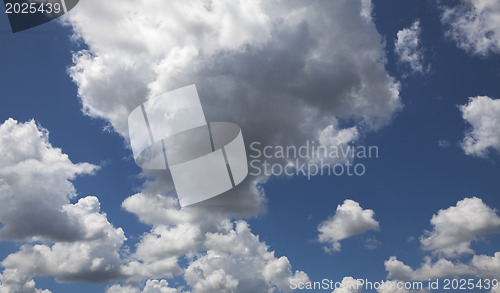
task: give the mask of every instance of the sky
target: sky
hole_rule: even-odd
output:
[[[485,284],[500,277],[500,117],[500,2],[485,0],[437,1],[397,0],[269,1],[117,1],[82,0],[63,16],[39,26],[13,34],[6,14],[0,21],[0,293],[61,292],[150,293],[259,292],[446,292],[446,283],[467,281],[471,287],[463,291],[497,293],[500,289]],[[203,203],[181,208],[169,170],[143,170],[134,162],[127,122],[131,111],[149,99],[195,83],[207,121],[233,122],[241,127],[249,163],[261,171],[265,163],[290,170],[294,175],[251,173],[238,186]],[[310,157],[256,156],[259,150],[312,145],[335,149],[375,147],[379,152],[370,157]],[[323,175],[297,172],[302,165],[325,166]],[[325,280],[338,287],[298,289]],[[386,284],[373,290],[357,279]],[[423,288],[398,288],[396,286],[422,282]],[[341,174],[325,173],[330,166],[345,171]],[[347,175],[348,166],[357,166],[357,174]],[[427,288],[429,280],[439,280],[437,288]]]

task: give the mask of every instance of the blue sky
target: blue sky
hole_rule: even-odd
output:
[[[183,3],[145,5],[137,4],[101,3],[89,0],[79,4],[60,21],[54,21],[13,35],[6,16],[0,18],[1,99],[0,122],[15,118],[1,144],[8,158],[0,161],[1,178],[10,189],[1,190],[3,231],[28,229],[8,213],[9,198],[24,198],[14,205],[27,216],[27,225],[48,219],[47,231],[25,233],[20,239],[14,231],[1,234],[0,255],[2,270],[0,292],[45,292],[9,279],[9,270],[17,267],[20,280],[36,280],[36,288],[59,292],[230,292],[287,291],[287,281],[320,281],[325,278],[340,281],[347,277],[379,281],[388,279],[406,281],[402,267],[388,268],[387,261],[393,256],[413,269],[412,280],[440,277],[481,279],[500,276],[496,255],[500,242],[499,193],[500,113],[500,24],[493,19],[500,14],[500,5],[486,1],[457,1],[439,5],[431,1],[373,1],[370,17],[362,16],[362,1],[319,3],[264,4],[259,2],[222,4],[203,11],[204,1],[193,1],[193,8],[183,10]],[[196,82],[208,120],[239,123],[248,146],[250,141],[299,145],[331,125],[333,138],[344,128],[356,134],[348,144],[379,147],[380,157],[362,161],[367,169],[365,176],[337,176],[248,178],[236,192],[224,195],[251,198],[247,203],[230,203],[215,211],[205,207],[184,212],[167,200],[174,190],[172,183],[160,175],[143,171],[135,164],[128,143],[125,113],[153,96]],[[97,196],[101,209],[91,214],[109,221],[99,226],[109,236],[86,236],[94,226],[78,226],[82,235],[64,241],[49,220],[52,216],[30,217],[29,196],[54,199],[46,187],[57,189],[57,183],[20,187],[8,168],[26,159],[11,142],[38,129],[28,123],[32,119],[51,134],[42,150],[60,148],[72,162],[60,161],[74,174],[62,176],[73,183],[77,195],[63,204],[70,206],[89,196]],[[398,34],[418,23],[417,44],[401,43],[425,69],[419,73],[395,51]],[[343,218],[339,208],[349,198],[362,208],[350,213],[371,210],[380,230],[371,229],[366,218]],[[59,245],[89,245],[89,262],[74,259],[53,248]],[[99,268],[89,274],[86,265],[99,258],[113,266],[111,275],[95,285]],[[55,264],[35,253],[19,253],[37,244],[52,248],[54,258],[61,257]],[[460,23],[463,12],[480,15],[485,21],[468,24],[477,30],[470,36]],[[433,264],[447,259],[455,268],[419,269],[428,257]],[[169,257],[178,263],[155,272],[148,266]],[[319,226],[331,222],[335,231],[321,242]],[[52,172],[29,170],[27,178],[50,178]],[[75,264],[73,275],[68,276],[62,263]],[[100,167],[92,171],[76,164],[82,161]],[[468,147],[462,143],[468,135],[476,140]],[[134,261],[144,264],[136,272],[130,268]],[[339,251],[328,250],[336,241],[342,245]],[[119,247],[98,246],[116,240]],[[214,262],[212,255],[219,255],[225,264]],[[444,11],[457,14],[445,20]],[[473,258],[486,264],[482,270]],[[399,84],[396,95],[389,89]],[[156,243],[145,241],[148,237],[158,239]],[[233,15],[222,22],[221,15]],[[40,214],[56,212],[40,209]],[[120,227],[127,240],[120,238]],[[474,288],[473,292],[491,292]]]

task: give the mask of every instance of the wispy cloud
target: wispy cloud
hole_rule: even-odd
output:
[[[420,21],[416,20],[411,26],[411,27],[400,30],[397,34],[397,38],[395,41],[395,52],[401,64],[408,66],[412,73],[417,73],[421,74],[429,72],[430,66],[424,64],[424,55],[422,46],[420,38],[421,32]]]

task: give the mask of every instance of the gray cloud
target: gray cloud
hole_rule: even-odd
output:
[[[103,4],[96,1],[82,2],[66,21],[74,28],[75,37],[88,44],[90,49],[75,53],[70,74],[77,86],[84,111],[88,115],[105,119],[111,127],[127,139],[127,117],[129,112],[147,99],[168,91],[193,83],[197,84],[207,121],[234,121],[241,126],[245,142],[259,141],[265,144],[300,145],[307,140],[317,140],[324,129],[330,129],[333,136],[344,129],[343,125],[363,133],[377,129],[389,123],[394,113],[400,109],[399,85],[385,70],[385,54],[382,40],[370,18],[371,3],[364,1],[290,1],[286,3],[253,1],[220,1],[216,3],[201,1],[166,3],[157,1],[124,5],[119,1]],[[219,206],[222,213],[253,213],[262,210],[263,192],[256,190],[255,183],[266,181],[264,176],[255,180],[247,179],[241,191],[233,190],[230,196],[215,199],[209,207]],[[170,189],[159,188],[144,196],[166,195],[173,188],[170,183]],[[157,177],[149,171],[143,173],[165,181],[165,176]],[[248,11],[252,11],[252,18],[247,17]]]
[[[285,4],[279,1],[181,1],[169,2],[154,0],[129,2],[88,0],[82,2],[65,20],[75,30],[74,38],[86,44],[89,48],[75,53],[69,73],[77,86],[84,113],[109,121],[109,127],[127,139],[127,118],[130,111],[151,97],[193,83],[197,84],[204,110],[209,121],[231,121],[241,125],[245,142],[259,141],[265,144],[302,145],[307,139],[336,145],[340,133],[349,133],[347,144],[368,132],[377,130],[390,122],[392,117],[401,107],[398,82],[386,72],[384,45],[371,19],[369,1],[290,1]],[[125,278],[125,289],[136,293],[134,281],[167,278],[182,273],[194,291],[202,292],[206,289],[229,290],[236,287],[239,292],[267,291],[275,288],[286,292],[286,282],[292,278],[307,280],[307,275],[299,271],[293,272],[286,256],[278,257],[252,233],[245,222],[231,223],[225,216],[239,214],[250,215],[263,209],[266,198],[260,185],[267,177],[249,178],[232,192],[193,208],[179,210],[172,183],[167,172],[146,172],[140,174],[147,178],[142,190],[124,201],[123,207],[137,215],[140,220],[153,226],[152,230],[143,236],[137,250],[125,259],[120,259],[118,250],[124,239],[121,229],[114,229],[109,222],[97,230],[110,229],[103,235],[91,234],[93,230],[86,226],[69,242],[57,242],[52,245],[26,245],[18,252],[7,257],[2,263],[8,270],[15,269],[26,275],[51,275],[62,281],[84,280],[97,281],[113,278]],[[76,213],[77,207],[61,208],[68,204],[68,188],[55,206],[67,213]],[[89,214],[101,215],[93,198],[88,198],[80,206],[90,205]],[[180,267],[178,260],[183,255],[193,256],[185,268]],[[193,233],[177,233],[182,228]],[[60,236],[48,235],[56,240]],[[26,266],[36,262],[36,267]]]
[[[386,72],[384,44],[371,19],[371,1],[365,1],[253,1],[136,1],[126,6],[119,1],[84,1],[66,20],[75,32],[75,38],[87,44],[89,49],[74,53],[73,65],[69,72],[77,86],[84,113],[103,119],[127,141],[127,118],[130,111],[148,99],[167,91],[196,83],[207,121],[231,121],[241,126],[245,142],[259,141],[264,145],[303,145],[307,139],[328,145],[344,145],[353,143],[364,134],[387,125],[401,106],[398,82]],[[162,278],[178,272],[177,259],[182,254],[190,255],[194,247],[207,252],[194,258],[185,271],[185,278],[194,290],[201,292],[206,288],[222,291],[237,287],[239,293],[263,288],[266,292],[271,286],[283,289],[283,280],[293,275],[287,257],[274,258],[263,248],[248,256],[246,271],[253,271],[251,275],[240,273],[237,267],[245,250],[234,251],[229,248],[208,246],[205,234],[221,241],[235,236],[219,229],[226,216],[248,216],[263,210],[266,199],[261,184],[269,178],[262,176],[248,178],[235,189],[202,204],[180,210],[175,197],[175,190],[168,171],[142,171],[146,182],[141,191],[122,202],[124,208],[138,216],[139,220],[154,226],[150,233],[145,234],[131,261],[122,268],[131,281]],[[236,226],[243,229],[233,241],[237,247],[265,247],[252,239],[240,223]],[[178,228],[188,225],[193,233],[175,236]],[[224,263],[213,257],[215,252],[224,254]],[[279,275],[274,275],[265,267],[275,267]],[[172,239],[184,244],[179,247],[172,244]],[[307,278],[303,272],[295,277]]]

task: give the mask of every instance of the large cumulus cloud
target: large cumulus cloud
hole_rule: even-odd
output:
[[[264,144],[300,145],[306,141],[321,139],[319,143],[333,144],[334,138],[345,128],[354,134],[344,144],[351,143],[366,131],[375,130],[387,124],[393,115],[401,106],[397,82],[385,70],[385,56],[383,42],[370,17],[371,4],[367,1],[290,1],[286,3],[275,1],[168,1],[133,1],[124,6],[122,1],[85,1],[66,21],[75,31],[74,37],[88,45],[88,49],[75,52],[70,74],[77,86],[84,112],[91,116],[105,119],[109,126],[127,139],[127,118],[130,111],[151,97],[193,83],[197,84],[208,121],[234,121],[242,127],[246,143],[259,140]],[[240,190],[233,190],[232,195],[216,199],[211,208],[224,206],[232,212],[259,211],[264,203],[263,193],[254,186],[266,178],[247,179]],[[155,197],[160,193],[164,194],[173,189],[172,182],[160,184],[149,196]],[[168,174],[160,174],[146,173],[149,178],[168,178]]]
[[[386,125],[401,107],[398,82],[386,72],[384,44],[371,19],[371,5],[370,1],[225,1],[194,0],[190,1],[107,1],[90,0],[81,2],[64,20],[74,31],[74,39],[85,44],[74,55],[69,74],[76,84],[84,113],[90,116],[104,119],[110,129],[128,139],[127,118],[130,111],[151,97],[193,83],[197,84],[204,110],[209,121],[233,121],[241,126],[246,142],[259,141],[265,144],[299,145],[310,139],[326,145],[349,144],[368,132],[377,130]],[[173,291],[162,279],[182,274],[193,291],[213,290],[247,292],[278,290],[286,291],[288,282],[293,278],[307,280],[305,272],[292,272],[291,265],[285,256],[276,257],[272,251],[251,232],[246,222],[233,222],[226,219],[228,212],[249,214],[261,210],[265,201],[264,192],[258,184],[267,178],[249,178],[230,194],[222,195],[207,205],[179,210],[172,182],[168,180],[168,171],[142,172],[146,182],[140,191],[124,201],[123,207],[153,228],[143,236],[135,251],[126,258],[119,258],[119,249],[124,240],[123,232],[105,221],[95,198],[88,198],[72,205],[67,201],[73,191],[67,181],[79,173],[90,173],[94,166],[69,165],[60,186],[66,186],[48,214],[81,227],[72,235],[54,227],[39,235],[33,232],[17,235],[13,228],[8,237],[23,239],[41,236],[52,239],[53,244],[28,245],[4,260],[5,274],[17,268],[28,282],[31,275],[51,275],[62,281],[112,279],[121,278],[125,284],[112,286],[109,290],[127,290],[131,292],[155,290]],[[243,262],[253,274],[249,275],[236,265]],[[68,267],[51,267],[54,258]],[[25,265],[27,260],[37,262],[35,269]],[[1,190],[6,192],[14,185],[1,184]],[[179,261],[182,256],[189,262],[184,267]],[[149,287],[140,283],[150,279]],[[48,223],[63,223],[52,218]],[[337,138],[346,133],[344,141]]]

